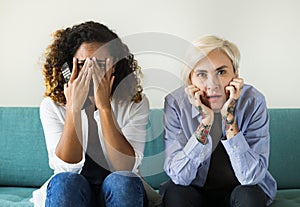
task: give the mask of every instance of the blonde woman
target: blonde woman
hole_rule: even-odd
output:
[[[190,54],[191,58],[198,57],[196,64],[192,68],[186,67],[183,77],[186,84],[168,95],[165,99],[164,113],[165,129],[165,159],[164,168],[171,180],[161,187],[164,206],[204,206],[257,207],[269,205],[275,197],[276,191],[276,182],[268,171],[269,145],[270,138],[268,129],[269,123],[269,118],[264,96],[251,85],[245,84],[243,79],[239,75],[239,66],[240,54],[238,48],[232,43],[216,36],[206,35],[194,43],[198,53]]]

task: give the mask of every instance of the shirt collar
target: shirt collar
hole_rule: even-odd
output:
[[[196,116],[200,115],[199,111],[192,105],[191,106],[192,110],[191,108],[192,118],[198,117]]]

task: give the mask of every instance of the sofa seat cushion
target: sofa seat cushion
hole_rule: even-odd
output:
[[[299,207],[300,205],[300,189],[290,189],[286,190],[278,190],[275,200],[271,206],[272,207]]]
[[[0,206],[3,207],[33,207],[33,202],[32,204],[29,200],[32,196],[32,192],[37,189],[35,188],[15,187],[0,187]]]

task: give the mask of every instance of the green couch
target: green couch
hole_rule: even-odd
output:
[[[0,107],[0,207],[21,207],[34,206],[29,201],[32,195],[32,191],[41,186],[49,177],[53,172],[48,166],[48,160],[43,132],[39,117],[39,107]],[[271,148],[269,169],[278,183],[278,194],[272,207],[287,207],[300,206],[300,175],[300,164],[299,160],[300,156],[300,109],[269,109],[270,119]],[[163,171],[163,126],[162,117],[163,113],[161,109],[152,109],[149,118],[149,122],[147,128],[147,142],[145,150],[145,156],[141,169],[142,174],[149,183],[157,190],[160,183],[169,179]]]

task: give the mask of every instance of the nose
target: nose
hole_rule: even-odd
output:
[[[206,84],[207,90],[212,90],[219,89],[220,85],[220,83],[219,78],[214,76],[211,76],[207,78]]]

